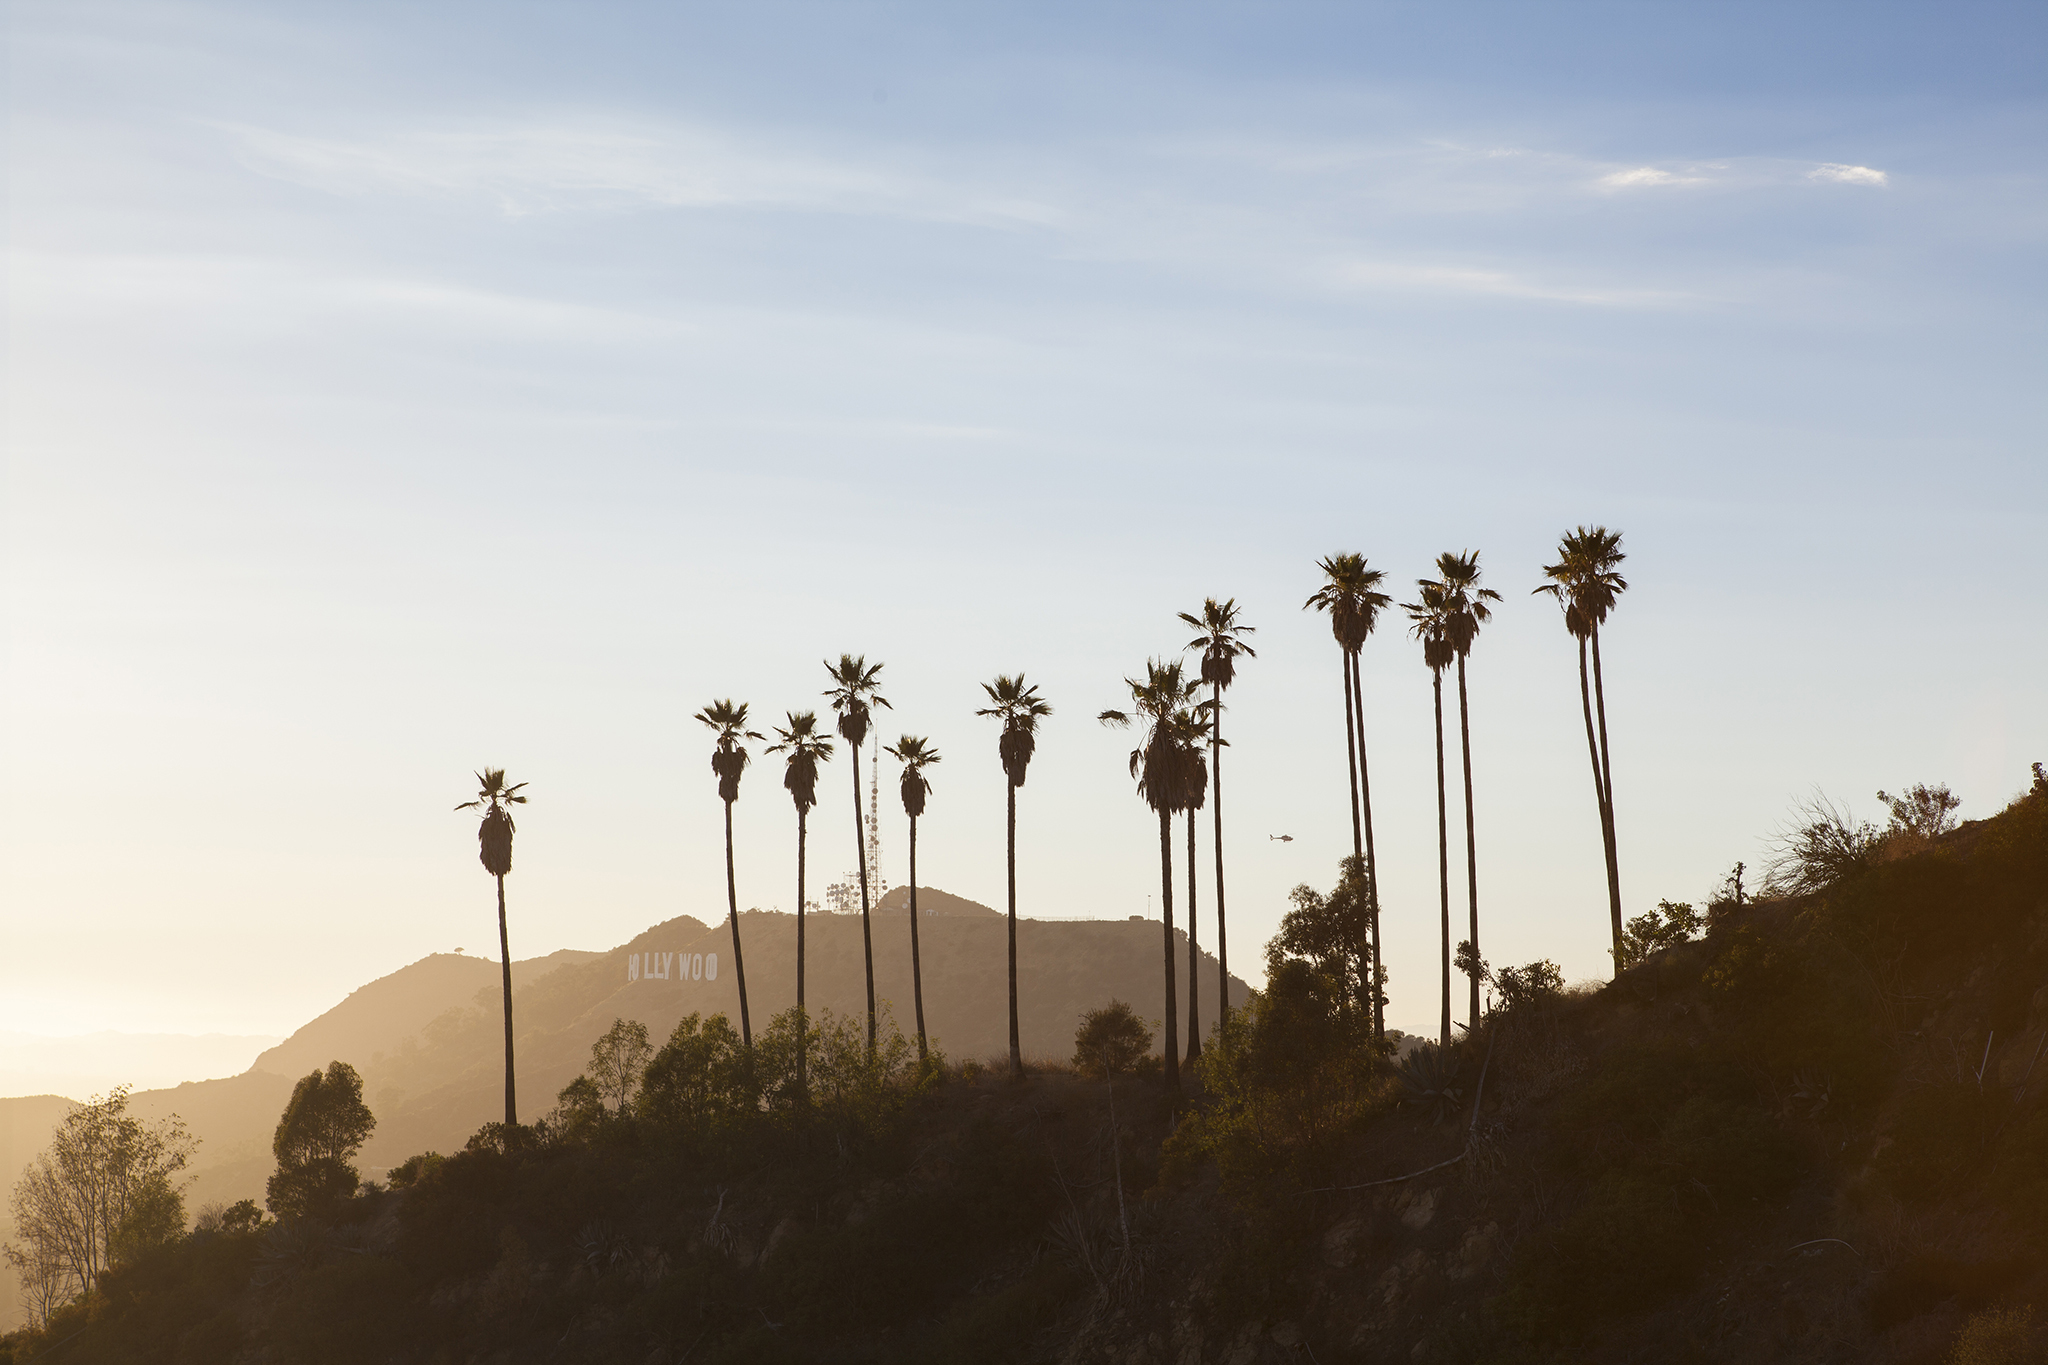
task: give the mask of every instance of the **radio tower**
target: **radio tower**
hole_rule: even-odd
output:
[[[887,887],[881,868],[879,830],[879,734],[876,734],[870,767],[871,775],[870,808],[867,819],[866,856],[869,880],[870,904],[878,906]]]

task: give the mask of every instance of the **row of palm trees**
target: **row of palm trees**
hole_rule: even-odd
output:
[[[1229,996],[1222,810],[1223,693],[1235,682],[1238,660],[1257,657],[1234,599],[1211,599],[1178,619],[1197,632],[1178,657],[1149,660],[1143,678],[1125,678],[1130,706],[1100,711],[1099,722],[1143,731],[1126,765],[1140,796],[1158,816],[1164,956],[1164,1059],[1167,1088],[1178,1095],[1180,1056],[1174,962],[1172,817],[1186,815],[1188,1000],[1186,1061],[1199,1057],[1196,814],[1206,806],[1213,814],[1219,1008],[1227,1012]],[[1479,554],[1468,551],[1438,556],[1435,577],[1416,581],[1416,601],[1401,604],[1431,672],[1436,729],[1442,978],[1441,1039],[1450,1041],[1453,966],[1469,977],[1469,1021],[1479,1018],[1482,975],[1467,662],[1500,594],[1480,584]],[[1343,552],[1318,561],[1325,580],[1303,607],[1327,613],[1341,656],[1353,855],[1363,872],[1368,911],[1362,955],[1372,964],[1372,1029],[1384,1038],[1385,974],[1361,669],[1361,653],[1393,598],[1379,589],[1386,576],[1359,554]],[[1608,880],[1610,918],[1618,968],[1622,934],[1618,864],[1599,634],[1623,591],[1621,533],[1583,526],[1561,538],[1558,562],[1542,568],[1547,581],[1533,591],[1554,597],[1579,650],[1580,687]],[[1021,1076],[1017,978],[1016,807],[1035,750],[1038,723],[1053,710],[1021,672],[981,684],[989,704],[975,713],[999,721],[998,756],[1006,778],[1006,889],[1010,1069]],[[837,732],[851,748],[869,1048],[874,1048],[878,1023],[866,839],[859,811],[860,755],[878,708],[893,709],[880,690],[883,665],[847,653],[826,665]],[[751,1047],[751,1026],[734,873],[732,813],[754,744],[769,738],[750,727],[747,702],[714,700],[694,717],[714,732],[711,765],[723,806],[728,914],[743,1041]],[[797,1005],[804,1008],[807,816],[815,806],[819,769],[836,751],[815,710],[789,712],[765,752],[784,755],[783,783],[797,814]],[[508,806],[526,801],[500,768],[484,771],[477,798],[457,809],[481,809],[480,857],[497,880],[506,1028],[506,1124],[517,1124],[512,1067],[511,987],[502,880],[510,869],[513,824]],[[1468,937],[1452,949],[1442,675],[1456,667],[1464,801]],[[906,734],[886,750],[902,763],[900,792],[910,824],[910,922],[915,1016],[920,1060],[929,1056],[922,1000],[916,867],[917,824],[931,790],[927,770],[942,760],[927,738]]]

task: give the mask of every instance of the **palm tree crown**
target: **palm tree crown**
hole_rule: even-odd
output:
[[[1532,591],[1556,597],[1565,613],[1567,628],[1575,637],[1584,637],[1604,623],[1629,584],[1616,568],[1627,556],[1620,550],[1621,532],[1610,532],[1604,527],[1580,527],[1561,538],[1558,562],[1542,569],[1549,582]]]
[[[1141,722],[1147,727],[1144,741],[1129,754],[1128,771],[1136,781],[1139,794],[1154,811],[1170,814],[1195,807],[1199,798],[1193,791],[1197,757],[1190,740],[1200,738],[1210,704],[1199,699],[1200,678],[1186,678],[1181,660],[1148,660],[1146,679],[1125,678],[1133,702],[1131,711],[1108,709],[1097,715],[1102,724],[1124,727]],[[1206,766],[1201,767],[1201,786],[1206,787]]]
[[[1318,565],[1326,574],[1326,582],[1303,604],[1306,608],[1330,613],[1333,635],[1345,652],[1355,654],[1376,626],[1379,613],[1392,602],[1391,596],[1376,590],[1385,577],[1384,571],[1369,568],[1363,554],[1345,553],[1325,557]]]
[[[824,662],[834,686],[823,693],[838,714],[837,731],[856,749],[865,741],[875,707],[893,709],[890,702],[879,694],[879,676],[884,664],[867,665],[864,657],[843,653],[838,664]]]
[[[1053,713],[1051,706],[1039,697],[1036,685],[1027,685],[1023,673],[1015,675],[998,675],[994,682],[981,684],[992,705],[977,710],[976,715],[994,717],[1003,721],[999,742],[999,756],[1011,786],[1022,787],[1035,749],[1035,734],[1038,720]]]
[[[905,813],[914,819],[922,816],[930,790],[930,783],[923,770],[941,761],[941,756],[925,738],[905,734],[896,745],[886,747],[883,751],[902,761],[903,767],[900,787]]]
[[[1236,657],[1256,658],[1256,652],[1244,638],[1256,632],[1256,628],[1239,622],[1237,605],[1233,597],[1219,604],[1215,598],[1207,598],[1201,614],[1179,613],[1179,619],[1199,633],[1184,648],[1189,651],[1201,650],[1201,682],[1220,688],[1228,688],[1234,681]]]
[[[806,813],[816,805],[815,790],[821,761],[829,761],[835,751],[832,741],[817,732],[818,717],[814,711],[788,712],[788,727],[774,727],[778,742],[768,746],[766,753],[786,753],[784,784],[800,813]]]
[[[528,799],[518,793],[527,783],[507,785],[505,769],[486,769],[476,775],[479,785],[477,799],[457,805],[456,810],[485,810],[479,830],[480,861],[492,876],[506,876],[511,871],[512,837],[516,829],[507,805],[524,804]]]
[[[1440,577],[1432,584],[1425,580],[1421,587],[1435,586],[1439,590],[1444,634],[1456,656],[1462,658],[1469,654],[1481,625],[1491,619],[1488,603],[1502,601],[1499,592],[1478,586],[1480,575],[1478,552],[1468,551],[1462,554],[1442,553],[1437,562]]]
[[[715,732],[716,740],[710,766],[719,779],[720,798],[727,803],[736,801],[741,778],[751,758],[741,741],[761,741],[765,735],[745,729],[750,704],[744,702],[736,703],[728,699],[713,702],[694,717]]]

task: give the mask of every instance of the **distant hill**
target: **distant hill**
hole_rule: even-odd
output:
[[[186,1199],[192,1213],[208,1202],[263,1197],[273,1129],[296,1078],[337,1058],[358,1068],[379,1126],[360,1158],[369,1177],[422,1150],[457,1150],[480,1125],[503,1116],[503,1058],[499,964],[481,956],[435,954],[367,984],[266,1052],[241,1076],[135,1093],[133,1111],[147,1119],[177,1112],[201,1142]],[[683,916],[665,922],[606,952],[570,950],[514,963],[514,1013],[520,1117],[531,1122],[552,1109],[557,1092],[587,1066],[590,1044],[618,1018],[638,1019],[658,1042],[688,1013],[724,1013],[739,1023],[737,980],[728,926]],[[1067,1057],[1080,1014],[1117,997],[1154,1019],[1162,1010],[1161,936],[1157,922],[1024,920],[1018,924],[1020,1035],[1026,1057]],[[1007,1056],[1006,920],[992,908],[933,888],[919,887],[920,931],[927,1027],[935,1046],[957,1060]],[[813,1009],[864,1015],[865,994],[859,915],[807,915],[808,996]],[[787,913],[749,911],[740,916],[752,1022],[757,1031],[794,1002],[795,919]],[[873,927],[877,993],[907,1036],[915,1031],[909,945],[905,887],[886,896]],[[9,1184],[47,1141],[70,1101],[43,1096],[0,1100],[0,1168]],[[1216,1020],[1216,964],[1205,952],[1199,982],[1204,1031]],[[0,1265],[0,1331],[18,1320],[11,1272]],[[1185,937],[1176,935],[1176,989],[1184,1020],[1187,984]],[[1240,1004],[1250,988],[1233,977],[1231,1000]]]

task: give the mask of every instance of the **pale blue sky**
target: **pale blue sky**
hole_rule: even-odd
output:
[[[1228,718],[1234,964],[1251,969],[1295,882],[1329,883],[1348,842],[1334,645],[1301,605],[1320,554],[1353,548],[1406,585],[1443,549],[1475,548],[1507,603],[1472,660],[1484,941],[1496,963],[1552,956],[1575,978],[1604,971],[1604,893],[1568,637],[1530,587],[1560,532],[1581,521],[1623,528],[1633,588],[1609,634],[1609,677],[1627,904],[1699,897],[1816,786],[1874,816],[1874,788],[1943,779],[1987,815],[2044,759],[2042,262],[2048,17],[2037,5],[967,6],[13,5],[9,20],[4,913],[0,1029],[286,1032],[357,984],[430,951],[489,943],[490,893],[456,803],[487,761],[534,783],[511,887],[515,952],[613,945],[660,917],[722,911],[716,798],[694,709],[731,694],[768,716],[817,703],[824,654],[886,659],[890,729],[930,734],[946,754],[920,848],[925,882],[998,901],[1002,786],[975,681],[1022,666],[1056,705],[1022,802],[1025,913],[1141,913],[1158,877],[1149,823],[1122,771],[1129,740],[1091,721],[1206,594],[1236,595],[1261,634]],[[1428,679],[1417,650],[1391,627],[1366,653],[1396,1025],[1435,1020],[1436,860]],[[739,804],[742,903],[791,907],[793,815],[765,765]],[[844,763],[828,771],[812,866],[847,863]]]

